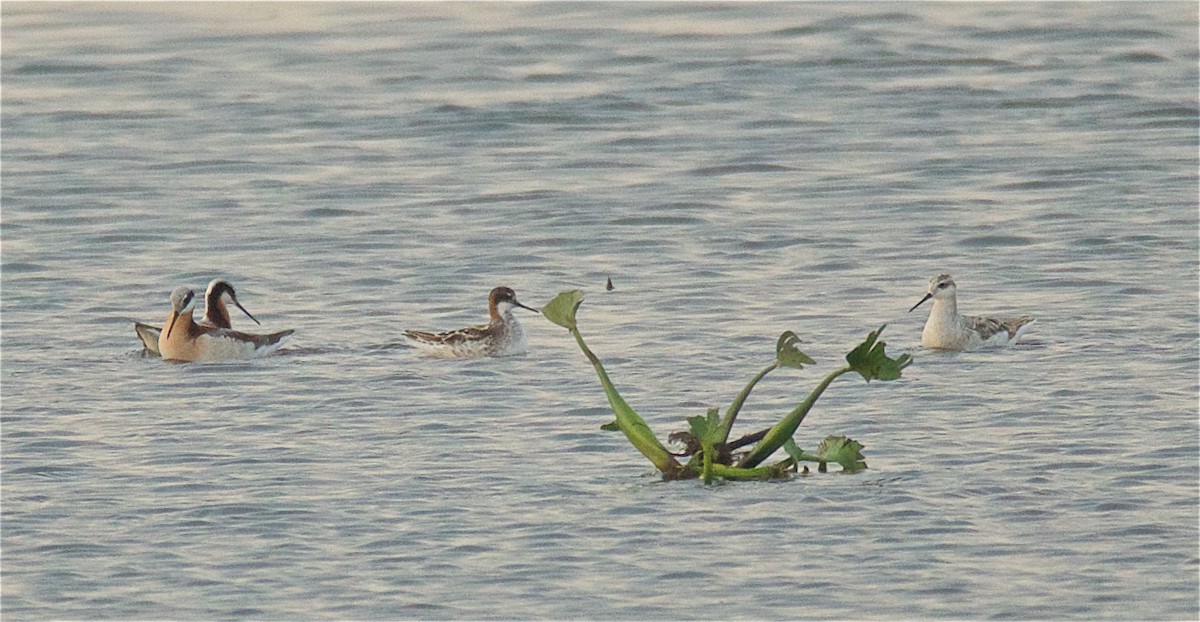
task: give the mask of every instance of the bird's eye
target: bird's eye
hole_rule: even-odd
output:
[[[938,285],[938,289],[943,289],[947,287],[949,283],[943,282]]]

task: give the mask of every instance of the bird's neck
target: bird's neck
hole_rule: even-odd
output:
[[[231,318],[226,305],[218,296],[208,302],[205,314],[205,319],[215,326],[226,328],[231,328]]]
[[[937,316],[942,321],[946,322],[953,321],[958,315],[956,299],[950,298],[948,299],[934,299],[931,314]]]

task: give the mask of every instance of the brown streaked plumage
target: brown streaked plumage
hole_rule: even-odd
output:
[[[516,306],[535,312],[539,311],[517,301],[515,293],[511,288],[500,286],[490,291],[488,304],[490,320],[488,324],[439,333],[413,330],[405,331],[404,336],[430,356],[445,358],[471,358],[489,356],[506,356],[525,352],[527,344],[523,328],[511,312]]]
[[[986,342],[992,340],[999,332],[1007,333],[1007,340],[1013,340],[1022,327],[1035,321],[1032,317],[1028,316],[1006,319],[998,319],[973,316],[963,316],[964,323],[967,329],[978,333],[982,341]]]

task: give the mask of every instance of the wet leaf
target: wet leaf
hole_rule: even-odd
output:
[[[584,297],[583,291],[577,289],[562,292],[543,307],[542,312],[544,316],[552,322],[569,330],[576,331],[576,312]]]
[[[821,462],[833,462],[842,466],[844,472],[853,473],[866,469],[867,465],[861,451],[863,447],[860,443],[842,435],[831,435],[821,442],[816,453]]]
[[[908,366],[912,361],[911,355],[905,354],[893,359],[887,356],[885,352],[886,342],[876,340],[886,326],[886,324],[875,331],[870,333],[862,343],[845,356],[850,369],[857,372],[868,382],[874,379],[887,381],[900,378],[902,369]]]
[[[800,342],[798,337],[793,331],[786,331],[780,335],[776,345],[776,361],[754,376],[727,409],[721,435],[715,442],[720,443],[726,442],[739,412],[752,389],[769,373],[779,367],[788,367],[798,369],[802,369],[805,364],[810,365],[815,363],[809,356],[799,350],[795,345]]]
[[[780,335],[776,347],[777,362],[779,366],[802,369],[804,365],[812,365],[816,362],[796,347],[800,340],[798,336],[792,331],[786,331]]]

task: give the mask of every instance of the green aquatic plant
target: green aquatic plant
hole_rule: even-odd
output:
[[[619,429],[637,449],[652,462],[667,479],[683,479],[685,469],[667,449],[660,443],[644,420],[622,398],[607,375],[600,361],[587,346],[576,326],[576,312],[584,297],[581,290],[570,290],[560,294],[543,308],[543,314],[551,321],[569,330],[574,337],[578,345],[595,369],[616,418],[615,423],[606,425],[605,429]]]
[[[784,332],[776,342],[775,361],[756,374],[736,397],[721,418],[718,408],[710,408],[706,415],[688,418],[689,431],[673,433],[668,440],[684,445],[684,452],[672,453],[658,439],[642,417],[625,402],[609,378],[600,360],[587,346],[577,326],[576,315],[584,297],[581,290],[570,290],[561,293],[543,308],[543,315],[552,322],[567,329],[594,368],[616,419],[601,429],[622,432],[634,447],[653,463],[665,480],[702,478],[707,484],[719,479],[736,480],[785,478],[802,462],[816,462],[820,471],[825,471],[828,463],[840,464],[844,472],[855,472],[866,468],[860,443],[842,435],[829,436],[821,442],[814,453],[806,453],[797,446],[793,436],[817,400],[835,379],[848,372],[857,372],[867,381],[897,379],[912,360],[908,354],[893,358],[886,356],[885,342],[877,340],[886,325],[870,333],[865,340],[846,355],[846,365],[828,374],[805,400],[769,429],[746,435],[731,442],[729,437],[739,412],[753,388],[770,372],[781,367],[800,369],[816,362],[798,348],[799,337],[791,331]],[[774,464],[762,466],[763,462],[782,447],[788,457]],[[751,444],[750,451],[735,458],[734,451]],[[690,461],[682,465],[676,456],[690,456]]]

